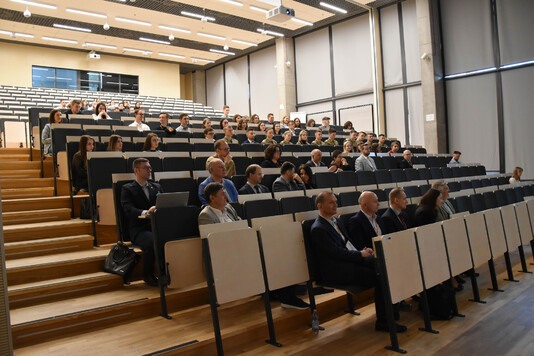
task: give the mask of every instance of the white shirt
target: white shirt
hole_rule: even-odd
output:
[[[185,126],[180,125],[176,130],[177,131],[189,132],[189,126],[183,127]]]
[[[138,123],[134,121],[133,123],[128,126],[131,127],[137,127],[138,131],[142,132],[143,131],[150,131],[150,127],[147,125],[143,123],[137,124]]]
[[[371,225],[375,231],[377,235],[377,236],[381,236],[382,234],[380,227],[377,222],[376,218],[376,214],[374,214],[371,216],[366,213],[362,210],[361,210],[363,214],[367,217]]]
[[[332,219],[329,219],[321,215],[320,216],[322,217],[332,225],[332,227],[336,230],[343,240],[347,249],[351,251],[357,251],[357,250],[351,242],[344,236],[339,228],[335,219],[335,217],[332,217]]]
[[[512,176],[509,180],[509,183],[512,184],[518,183],[518,181],[513,177]]]
[[[209,209],[216,215],[219,220],[220,223],[233,222],[234,220],[230,218],[225,208],[224,211],[224,212],[218,209],[214,208],[210,206]]]

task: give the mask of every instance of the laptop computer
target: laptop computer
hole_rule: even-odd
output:
[[[162,193],[157,195],[156,200],[156,209],[176,207],[187,206],[189,196],[189,192],[173,192],[171,193]]]

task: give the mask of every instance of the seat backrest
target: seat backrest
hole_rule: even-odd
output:
[[[358,171],[356,173],[359,185],[366,185],[377,184],[376,180],[375,173],[370,171]]]
[[[505,191],[506,197],[508,204],[513,204],[517,202],[518,202],[515,192],[513,188],[506,188]]]
[[[231,181],[233,182],[236,189],[237,190],[239,191],[240,188],[244,186],[247,182],[247,179],[245,175],[241,174],[237,174],[231,177]]]
[[[418,251],[424,277],[425,287],[430,288],[450,278],[451,277],[448,262],[447,253],[443,237],[443,233],[440,222],[422,226],[415,229],[416,238],[417,238]]]
[[[497,208],[499,205],[496,198],[496,194],[492,191],[488,192],[485,192],[482,194],[483,196],[486,208],[489,209]]]
[[[494,191],[496,200],[498,206],[503,206],[509,204],[506,192],[502,190],[496,190]]]
[[[423,179],[428,179],[421,176],[420,171],[424,170],[423,169],[417,170],[419,169],[406,169],[405,168],[404,173],[406,177],[406,181],[417,181]],[[393,171],[391,172],[392,176],[392,180],[393,178],[395,182],[396,181],[398,180],[395,180]]]
[[[128,220],[123,211],[121,201],[121,197],[122,187],[127,184],[133,181],[131,180],[126,180],[122,181],[118,181],[113,183],[112,185],[114,201],[115,210],[117,222],[117,226],[119,238],[123,241],[130,241],[129,229]]]
[[[457,192],[461,190],[462,190],[462,188],[459,182],[448,182],[447,184],[451,192]]]
[[[92,158],[89,154],[89,158],[87,162],[87,168],[89,192],[91,195],[95,194],[99,189],[112,187],[112,174],[119,173],[128,173],[127,169],[126,160],[121,157],[99,158]]]
[[[193,146],[189,143],[185,142],[167,142],[169,143],[165,143],[165,150],[171,152],[189,152],[191,151]]]
[[[245,216],[250,220],[250,219],[269,216],[280,215],[281,212],[278,201],[274,199],[267,199],[263,200],[247,201],[243,204]]]
[[[499,209],[491,209],[483,212],[484,216],[491,249],[491,254],[494,259],[498,257],[503,255],[507,250],[506,242],[504,233],[503,226]]]
[[[281,213],[284,214],[291,214],[308,211],[313,210],[311,204],[310,198],[306,196],[298,196],[296,197],[289,197],[280,199]]]
[[[321,282],[320,280],[320,276],[318,272],[317,260],[314,249],[312,244],[311,235],[311,228],[316,219],[309,219],[311,220],[306,220],[302,222],[303,239],[305,244],[306,252],[308,263],[308,268],[310,279],[313,281]]]
[[[189,157],[162,157],[162,165],[163,171],[193,171],[194,167],[193,164],[193,160]]]
[[[445,178],[443,177],[441,169],[438,167],[431,167],[430,169],[429,167],[430,175],[431,175],[431,179],[441,179]]]
[[[356,173],[351,171],[342,171],[344,172],[339,172],[337,173],[338,185],[340,187],[354,187],[358,185],[358,182]]]
[[[200,208],[195,206],[179,206],[181,207],[158,208],[154,213],[155,219],[152,223],[152,230],[155,237],[155,244],[163,251],[166,242],[201,236],[200,235],[198,225],[198,216],[200,212]]]
[[[379,184],[392,183],[392,177],[389,170],[388,170],[382,169],[384,170],[377,170],[374,172],[375,174],[376,183]]]
[[[442,222],[442,226],[444,237],[445,238],[452,276],[456,276],[472,268],[473,266],[467,232],[464,218],[454,218]]]
[[[238,175],[239,174],[244,175],[247,168],[252,162],[250,158],[245,156],[241,157],[237,156],[235,156],[232,158],[236,167],[236,171]]]
[[[350,206],[359,205],[358,200],[361,194],[361,192],[355,191],[351,192],[345,192],[339,193],[339,205],[342,206]]]
[[[168,178],[160,179],[159,182],[162,188],[163,192],[169,193],[172,192],[189,192],[188,205],[200,206],[200,202],[198,196],[198,188],[196,183],[194,179],[190,177],[185,177],[183,178]]]
[[[337,187],[338,185],[338,180],[336,174],[337,173],[329,172],[319,172],[314,174],[314,177],[317,188],[330,188]]]
[[[408,198],[417,197],[421,196],[421,192],[418,186],[407,186],[403,187],[405,193]]]
[[[264,174],[263,178],[262,179],[262,184],[266,186],[271,192],[274,181],[281,175],[277,174]]]
[[[407,176],[405,172],[405,170],[399,169],[392,169],[390,172],[392,180],[392,182],[396,183],[399,182],[404,182],[408,181]],[[416,172],[418,172],[414,169],[411,170]]]
[[[472,213],[473,211],[470,198],[467,196],[459,196],[455,198],[456,205],[457,207],[456,211],[459,212],[466,212],[468,211]]]
[[[515,251],[518,247],[522,245],[521,240],[519,233],[519,229],[516,216],[515,209],[514,205],[507,205],[500,208],[502,220],[503,227],[505,234],[507,245],[508,251],[511,252]]]
[[[387,156],[383,156],[382,155],[381,160],[383,163],[383,168],[386,169],[398,169],[399,167],[399,162],[393,157]]]
[[[481,194],[474,194],[469,196],[470,200],[471,200],[472,212],[479,212],[485,210],[486,210],[486,206],[484,198],[485,197]]]
[[[464,181],[456,182],[460,184],[460,188],[461,190],[474,188],[471,182],[472,181],[466,180],[462,180]]]

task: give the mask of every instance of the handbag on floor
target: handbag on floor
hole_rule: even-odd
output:
[[[139,256],[136,252],[121,241],[119,241],[116,245],[112,247],[109,253],[104,262],[104,271],[122,276],[125,282],[127,282],[128,278],[139,260]]]

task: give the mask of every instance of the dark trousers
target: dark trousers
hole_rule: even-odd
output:
[[[132,239],[132,243],[133,243],[141,248],[143,252],[143,276],[154,275],[154,266],[155,258],[154,249],[154,245],[151,231],[146,230],[140,232]]]

